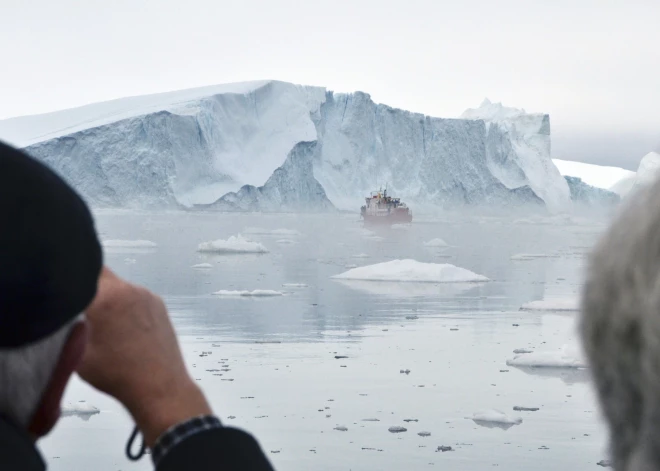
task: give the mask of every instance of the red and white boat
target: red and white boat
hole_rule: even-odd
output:
[[[370,197],[365,198],[366,204],[361,207],[361,216],[367,224],[395,224],[410,223],[412,220],[412,212],[405,203],[401,202],[399,198],[394,198],[387,195],[387,188],[383,191],[378,191],[372,192]]]

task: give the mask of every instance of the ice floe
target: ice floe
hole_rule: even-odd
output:
[[[267,253],[268,251],[263,244],[246,239],[240,233],[236,236],[232,236],[225,240],[221,239],[200,243],[198,246],[198,252],[218,253],[223,254],[252,253]]]
[[[586,368],[587,365],[578,347],[571,347],[565,345],[561,348],[554,351],[540,351],[516,355],[511,359],[507,360],[506,364],[509,366],[542,368],[540,367],[553,368]]]
[[[490,281],[487,277],[477,274],[466,269],[447,264],[425,263],[410,259],[396,260],[355,268],[341,274],[333,276],[332,278],[342,280],[384,281],[393,282],[417,282],[440,283],[469,283]]]
[[[579,311],[580,307],[579,298],[556,298],[554,299],[547,299],[529,302],[522,305],[520,310],[525,311],[535,311],[558,312],[568,312]]]

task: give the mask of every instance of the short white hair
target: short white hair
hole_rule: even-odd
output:
[[[34,414],[51,379],[54,370],[59,360],[65,344],[73,327],[80,319],[76,318],[49,336],[36,342],[23,347],[7,349],[0,349],[0,415],[5,417],[21,428],[27,428]]]

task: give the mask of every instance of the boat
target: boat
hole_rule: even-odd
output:
[[[412,212],[405,203],[401,202],[400,198],[396,198],[392,197],[387,194],[387,189],[372,192],[370,197],[365,198],[366,204],[361,207],[361,216],[366,224],[399,224],[412,222]]]

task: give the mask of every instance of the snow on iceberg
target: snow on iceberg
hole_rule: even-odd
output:
[[[547,299],[529,302],[522,305],[520,310],[525,311],[534,311],[557,312],[568,312],[579,311],[580,307],[580,303],[578,298],[558,298],[556,299]]]
[[[100,413],[100,410],[94,406],[85,402],[86,401],[81,401],[76,403],[67,403],[61,406],[61,416],[63,417],[76,416],[86,421],[93,415]]]
[[[517,355],[506,361],[507,366],[523,367],[546,368],[587,368],[587,364],[582,355],[581,351],[578,348],[565,345],[561,349],[554,351],[539,351]]]
[[[220,290],[213,293],[215,295],[223,297],[273,297],[282,296],[285,294],[283,292],[272,290],[255,290],[251,291],[245,290]]]
[[[102,240],[102,246],[106,248],[137,248],[141,249],[156,248],[157,244],[151,241],[147,240],[127,240],[112,239],[108,240]]]
[[[433,239],[428,241],[423,244],[426,247],[447,247],[448,245],[445,241],[439,238],[435,238]]]
[[[486,410],[474,413],[472,417],[470,417],[476,424],[488,427],[495,427],[504,429],[508,429],[512,426],[521,424],[524,421],[519,417],[512,417],[501,411],[493,409],[491,410]]]
[[[404,282],[452,283],[481,282],[491,281],[484,276],[472,272],[466,269],[447,264],[425,263],[410,259],[396,260],[355,268],[341,274],[333,276],[334,279],[349,280]]]
[[[205,242],[198,244],[198,252],[203,252],[225,254],[250,253],[267,253],[268,251],[265,246],[260,243],[245,239],[240,233],[236,236],[232,236],[225,240],[220,239],[213,241]]]

